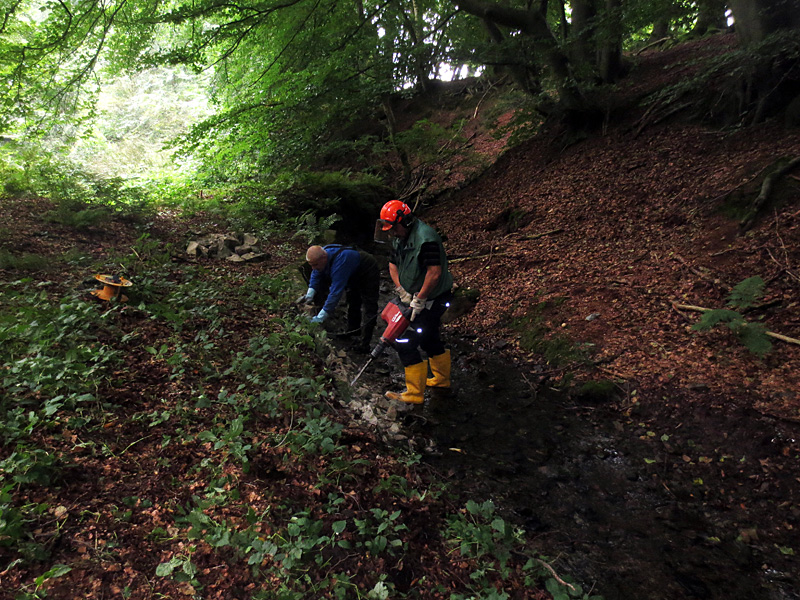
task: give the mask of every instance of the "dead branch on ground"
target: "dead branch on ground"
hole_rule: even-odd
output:
[[[555,235],[564,231],[563,227],[549,231],[543,232],[537,234],[525,235],[518,238],[521,241],[528,241],[537,239],[551,235]],[[508,234],[504,237],[516,236],[517,235],[516,231]]]
[[[798,339],[787,336],[769,331],[765,331],[765,335],[791,344],[800,345],[800,339]],[[688,310],[698,312],[708,312],[714,309],[699,306],[673,303],[673,308],[677,310]]]
[[[692,102],[685,102],[674,105],[674,107],[651,119],[646,119],[650,111],[648,110],[642,118],[638,127],[633,136],[635,139],[639,136],[645,128],[656,125],[674,115],[692,106]]]
[[[685,266],[693,273],[702,279],[719,287],[728,293],[731,289],[731,286],[727,284],[718,278],[714,278],[710,275],[701,271],[697,268],[691,265],[680,255],[674,252],[673,253],[673,257],[675,258]]]
[[[667,41],[671,40],[672,38],[671,36],[667,36],[654,41],[648,44],[634,53],[634,55],[638,55],[644,52],[652,47],[662,44]]]
[[[492,251],[488,253],[483,254],[457,258],[448,261],[448,264],[452,264],[471,260],[475,260],[488,257],[491,261],[492,256],[504,256],[508,254],[505,252],[500,252],[496,253]]]
[[[563,227],[558,229],[556,229],[536,234],[524,236],[519,239],[526,241],[538,239],[545,236],[554,235],[564,231]]]
[[[492,247],[489,253],[480,254],[455,258],[448,261],[449,265],[450,264],[489,257],[489,263],[493,256],[504,256],[508,254],[507,252],[495,252],[495,247]],[[551,235],[557,234],[564,231],[562,228],[522,237],[518,240],[525,241],[532,240]]]

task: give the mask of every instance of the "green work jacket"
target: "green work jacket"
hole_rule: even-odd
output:
[[[419,257],[422,245],[429,242],[436,242],[439,249],[442,274],[430,297],[432,299],[450,291],[453,285],[453,280],[448,268],[446,254],[440,237],[432,227],[417,219],[411,226],[408,237],[404,240],[399,238],[393,239],[393,248],[395,252],[395,260],[398,268],[400,284],[408,293],[415,294],[421,290],[425,277],[426,268],[420,264]]]

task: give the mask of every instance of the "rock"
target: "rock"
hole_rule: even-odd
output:
[[[216,251],[214,255],[218,258],[222,259],[226,259],[234,254],[230,247],[223,241],[217,246]]]
[[[240,258],[246,262],[262,262],[268,260],[271,256],[267,253],[261,253],[251,252],[240,256]]]
[[[233,262],[260,262],[270,259],[270,254],[262,252],[257,245],[259,239],[251,233],[237,234],[224,234],[214,233],[198,237],[187,244],[186,254],[193,257],[199,256],[229,260]]]

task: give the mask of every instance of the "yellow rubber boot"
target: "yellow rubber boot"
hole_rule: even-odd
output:
[[[407,389],[404,393],[386,392],[385,396],[389,399],[412,404],[422,404],[424,400],[425,384],[427,376],[427,362],[421,362],[405,368],[405,376]]]
[[[449,349],[442,354],[436,356],[430,357],[429,361],[432,377],[426,380],[427,387],[438,388],[442,389],[449,388],[451,384],[450,380],[451,370],[451,354]]]

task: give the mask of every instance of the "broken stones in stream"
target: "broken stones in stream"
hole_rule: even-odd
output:
[[[428,389],[425,405],[409,408],[384,399],[384,391],[403,389],[403,369],[391,349],[373,363],[351,392],[349,407],[392,443],[407,444],[460,493],[479,502],[490,498],[507,520],[524,529],[538,551],[562,574],[567,574],[607,600],[757,599],[784,600],[800,598],[800,572],[795,552],[800,552],[797,424],[776,421],[741,409],[699,409],[693,414],[677,415],[662,409],[623,411],[619,402],[580,401],[530,382],[538,380],[536,373],[476,341],[449,336],[453,357],[453,393],[443,395]],[[347,351],[344,342],[334,340],[343,381],[349,381],[368,356]]]

